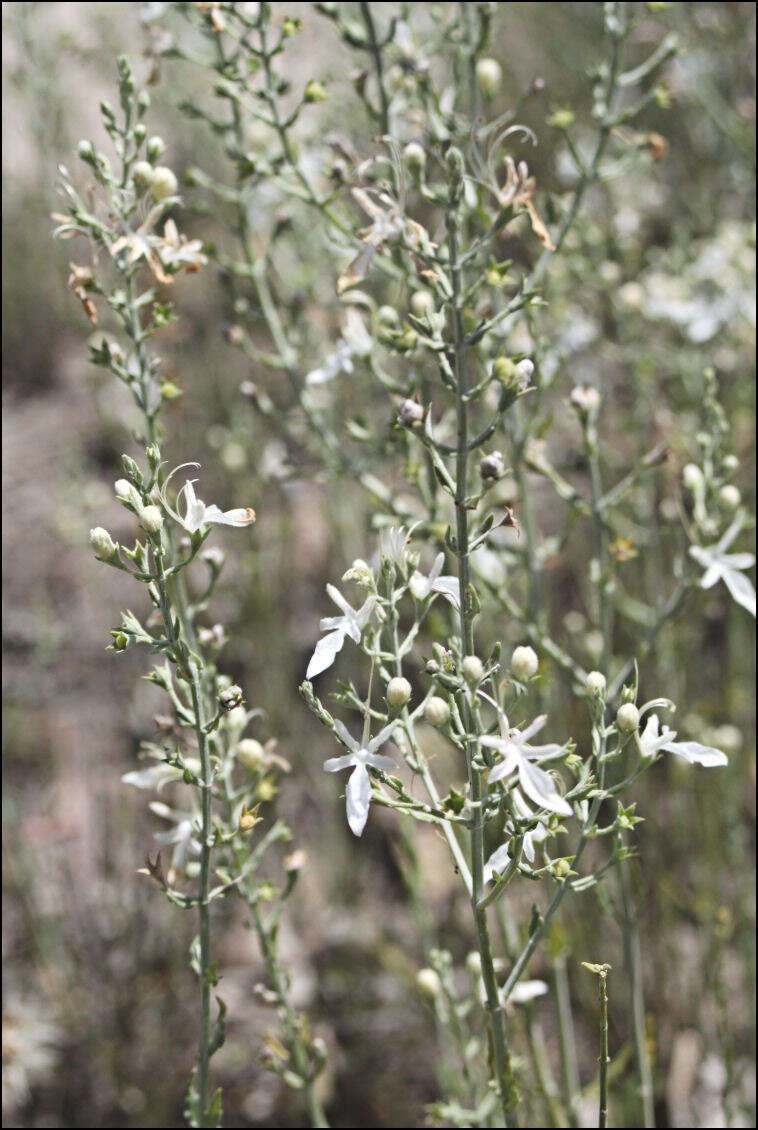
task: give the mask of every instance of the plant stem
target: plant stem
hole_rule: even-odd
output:
[[[601,1130],[606,1127],[607,1123],[608,1102],[607,1097],[607,1067],[609,1060],[608,1053],[607,974],[603,973],[599,977],[600,1025],[600,1059],[599,1088],[600,1092],[598,1126]]]
[[[390,128],[389,117],[389,102],[384,82],[383,66],[381,52],[377,37],[370,3],[361,2],[360,9],[366,30],[370,52],[373,60],[381,106],[379,117],[382,133],[387,134]]]
[[[648,1054],[645,1019],[644,990],[642,980],[642,964],[640,940],[635,906],[629,879],[628,866],[623,860],[619,866],[618,879],[621,894],[623,947],[632,1000],[634,1043],[640,1082],[643,1117],[642,1126],[647,1129],[655,1127],[654,1096],[651,1068]]]
[[[484,826],[481,806],[481,777],[473,762],[479,744],[470,735],[479,730],[478,713],[473,696],[462,693],[460,707],[467,735],[466,758],[471,802],[475,806],[471,832],[471,903],[484,982],[497,1081],[505,1126],[516,1126],[515,1096],[509,1055],[506,1042],[504,1016],[495,976],[486,909],[479,907],[483,894],[484,844]],[[460,596],[460,643],[462,656],[474,655],[474,637],[470,590],[468,512],[466,507],[468,475],[468,434],[467,361],[461,309],[461,269],[458,258],[455,205],[452,200],[447,215],[447,231],[452,287],[451,310],[453,321],[456,388],[456,420],[457,424],[455,509],[456,513],[456,550]]]
[[[289,998],[289,988],[286,977],[280,965],[275,947],[271,943],[271,935],[265,924],[257,901],[249,900],[256,930],[259,940],[269,981],[276,995],[278,1004],[281,1010],[284,1030],[296,1073],[303,1081],[305,1102],[310,1125],[317,1128],[328,1128],[329,1124],[316,1094],[314,1079],[305,1053],[297,1019]]]

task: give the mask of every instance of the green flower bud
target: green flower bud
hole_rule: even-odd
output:
[[[306,85],[304,93],[304,101],[307,103],[319,103],[325,100],[328,96],[327,92],[322,83],[311,79]]]

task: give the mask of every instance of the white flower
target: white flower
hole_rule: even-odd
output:
[[[320,620],[320,630],[327,633],[317,644],[306,671],[306,678],[311,679],[331,666],[345,642],[345,637],[349,636],[355,643],[360,643],[362,632],[368,622],[377,598],[371,594],[359,609],[354,609],[334,586],[328,584],[325,589],[333,601],[342,611],[343,615],[336,617],[325,617]]]
[[[193,480],[188,480],[177,494],[177,508],[180,497],[184,496],[184,514],[170,508],[166,502],[165,489],[161,499],[166,510],[190,535],[211,524],[219,524],[237,527],[244,527],[255,521],[255,511],[250,508],[238,508],[224,512],[215,504],[207,505],[195,495]]]
[[[408,547],[413,532],[420,523],[416,522],[407,530],[401,526],[383,527],[379,534],[379,558],[388,558],[394,563],[404,576],[406,576]]]
[[[665,725],[659,734],[659,718],[654,714],[649,718],[646,726],[639,739],[643,758],[652,758],[661,750],[674,753],[683,757],[692,764],[699,764],[705,767],[723,766],[729,763],[726,755],[721,751],[694,741],[675,742],[676,733]]]
[[[195,819],[193,814],[174,810],[159,802],[152,802],[149,807],[157,815],[173,823],[174,827],[166,832],[155,833],[154,838],[160,845],[173,847],[170,871],[167,877],[172,881],[172,873],[179,871],[183,868],[188,854],[200,855],[201,844],[193,833]]]
[[[519,983],[513,988],[508,999],[511,1004],[522,1004],[527,1003],[548,992],[548,986],[544,981],[538,980],[527,980]]]
[[[444,561],[444,555],[441,551],[436,558],[429,575],[425,576],[417,570],[412,575],[409,582],[410,591],[417,600],[422,601],[428,598],[431,593],[438,593],[444,596],[456,609],[460,609],[460,587],[458,578],[450,575],[440,576]]]
[[[571,807],[559,794],[554,779],[546,772],[531,763],[533,759],[550,757],[560,753],[562,746],[555,744],[532,746],[527,740],[544,727],[547,716],[541,715],[522,731],[516,728],[509,730],[506,736],[485,735],[480,740],[481,745],[495,750],[502,755],[502,759],[489,773],[489,783],[502,780],[517,771],[521,787],[526,795],[541,808],[567,816],[573,815]]]
[[[162,761],[125,774],[121,778],[122,782],[141,789],[155,789],[159,792],[167,783],[182,779],[184,770]],[[198,759],[185,759],[185,763],[190,770],[196,774],[200,773],[200,763]]]
[[[485,864],[483,874],[483,880],[485,884],[493,880],[495,871],[502,876],[512,859],[508,851],[511,841],[510,836],[501,846],[494,851]],[[534,863],[536,846],[549,837],[550,833],[543,823],[538,823],[535,827],[523,835],[523,852],[530,863]],[[511,794],[518,817],[525,820],[533,818],[534,814],[524,800],[518,788],[514,788]],[[506,823],[506,831],[515,836],[515,830],[511,821]]]
[[[712,587],[720,580],[724,582],[735,601],[756,617],[756,595],[752,582],[739,571],[750,569],[755,563],[755,556],[750,553],[725,553],[739,533],[742,525],[742,521],[739,517],[729,528],[715,545],[708,547],[690,546],[690,554],[705,570],[699,585],[705,589]]]
[[[369,354],[373,346],[373,340],[366,328],[362,318],[354,308],[350,308],[347,314],[345,327],[334,352],[328,356],[321,367],[313,370],[306,375],[306,384],[313,385],[325,383],[331,380],[342,372],[351,374],[354,369],[352,357],[356,356],[363,357]]]
[[[353,771],[348,781],[346,792],[346,806],[348,823],[352,832],[357,836],[362,835],[368,816],[371,793],[371,782],[367,766],[377,769],[391,770],[395,765],[390,758],[379,755],[375,752],[390,736],[398,723],[394,722],[384,728],[372,739],[362,745],[351,736],[342,722],[335,719],[335,731],[342,742],[352,751],[348,754],[324,761],[324,769],[328,772],[335,772],[352,767]]]

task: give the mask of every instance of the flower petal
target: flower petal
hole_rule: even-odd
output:
[[[354,765],[354,756],[352,753],[328,759],[323,763],[323,769],[328,772],[337,772]]]
[[[334,725],[335,731],[341,740],[353,753],[357,753],[360,749],[360,745],[358,741],[354,739],[340,719],[334,719]]]
[[[692,764],[699,764],[705,767],[713,767],[727,765],[729,761],[723,752],[712,747],[706,746],[694,741],[676,742],[671,741],[663,748],[685,758]]]
[[[518,766],[520,783],[523,790],[530,799],[541,807],[561,815],[571,816],[573,812],[569,804],[559,794],[554,779],[546,772],[531,764],[526,759],[521,759]]]
[[[360,836],[365,828],[368,816],[371,793],[371,784],[368,772],[365,766],[359,763],[355,767],[348,781],[346,792],[346,806],[348,823],[351,830],[356,836]]]
[[[344,631],[338,630],[332,632],[321,638],[317,644],[306,671],[306,678],[311,679],[330,667],[344,644],[345,636]]]
[[[723,564],[721,574],[724,582],[735,601],[756,617],[756,591],[748,578],[736,570]]]
[[[487,883],[493,879],[495,870],[502,875],[510,862],[510,857],[508,852],[510,840],[495,850],[484,865],[483,878],[483,882]]]
[[[395,721],[384,727],[374,738],[369,741],[367,748],[367,753],[372,754],[382,745],[386,742],[399,723]]]

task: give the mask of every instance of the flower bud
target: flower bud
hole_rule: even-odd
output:
[[[504,460],[501,451],[494,451],[484,456],[481,460],[479,469],[482,479],[489,479],[496,480],[502,477],[505,471]]]
[[[163,525],[163,516],[158,506],[152,505],[148,505],[141,510],[139,514],[139,521],[143,528],[150,534],[157,534],[161,529]]]
[[[433,1001],[441,992],[442,986],[439,976],[436,971],[430,968],[425,968],[418,971],[416,975],[416,984],[422,995]]]
[[[412,689],[408,680],[403,677],[393,677],[388,684],[386,694],[386,699],[390,707],[396,710],[400,709],[408,703],[411,697]]]
[[[148,141],[146,145],[146,152],[148,160],[153,163],[161,157],[166,152],[166,146],[163,140],[158,136],[153,136]]]
[[[636,706],[632,703],[625,703],[619,707],[616,718],[616,723],[618,728],[621,732],[628,733],[636,731],[639,725],[639,712]]]
[[[398,422],[405,427],[413,427],[421,423],[424,417],[424,409],[419,403],[412,399],[406,398],[401,403],[398,412]]]
[[[261,768],[265,761],[265,752],[261,743],[254,739],[250,738],[246,738],[239,741],[235,748],[235,754],[238,761],[251,771],[255,771]]]
[[[464,657],[461,667],[462,674],[467,683],[472,686],[477,685],[482,679],[484,675],[484,667],[481,660],[474,655]]]
[[[91,528],[89,537],[90,545],[98,559],[107,559],[113,556],[116,551],[116,546],[107,530],[101,527]]]
[[[438,728],[446,726],[450,718],[450,708],[448,703],[442,698],[438,696],[432,696],[427,701],[424,708],[424,713],[426,721],[430,724]]]
[[[517,368],[514,362],[510,358],[503,356],[498,356],[493,363],[492,371],[493,375],[496,379],[507,387],[516,381],[517,377]]]
[[[553,861],[550,865],[550,871],[556,878],[563,879],[568,875],[571,869],[570,861],[565,858],[560,858]]]
[[[125,479],[120,479],[115,482],[114,487],[115,495],[120,501],[134,505],[139,505],[139,497],[136,491],[130,482]]]
[[[150,187],[151,193],[154,199],[158,202],[175,195],[178,189],[178,182],[176,177],[172,170],[165,166],[157,166],[154,170],[153,178]]]
[[[502,79],[502,70],[500,64],[494,58],[484,58],[479,60],[476,65],[476,80],[481,93],[488,99],[492,99],[500,90]]]
[[[468,975],[474,979],[480,978],[482,971],[482,967],[481,956],[477,950],[471,952],[467,955],[465,964]]]
[[[391,330],[398,329],[400,324],[400,319],[396,310],[392,306],[384,305],[377,310],[377,323],[380,329]]]
[[[519,646],[514,650],[511,660],[510,669],[519,681],[525,681],[531,678],[537,673],[539,664],[538,658],[534,650],[529,646]]]
[[[139,161],[134,166],[132,170],[132,177],[135,188],[140,194],[144,193],[151,185],[154,179],[154,170],[151,164],[147,161]]]
[[[604,695],[606,688],[606,680],[604,675],[598,671],[592,671],[587,675],[586,682],[586,688],[589,695],[596,696]]]
[[[591,386],[576,386],[572,391],[570,395],[570,400],[573,407],[582,415],[586,415],[598,408],[600,403],[600,395],[597,389]]]
[[[242,705],[244,701],[244,697],[242,689],[237,684],[233,684],[222,690],[219,696],[219,704],[224,711],[230,711],[237,707]]]
[[[689,463],[683,468],[682,475],[682,480],[685,487],[689,490],[694,492],[701,488],[704,482],[704,478],[702,470],[695,464]]]
[[[735,486],[731,484],[727,484],[720,489],[718,497],[719,504],[722,509],[727,512],[733,512],[739,507],[741,500],[741,495],[739,489]]]
[[[529,358],[524,358],[516,364],[515,369],[519,385],[522,390],[527,387],[533,375],[535,366],[533,361]]]
[[[445,159],[453,184],[457,184],[462,181],[464,174],[465,168],[463,156],[459,148],[452,145],[448,150]]]
[[[304,93],[304,101],[308,103],[318,103],[324,101],[328,96],[327,92],[322,83],[311,79],[306,85]]]
[[[425,315],[433,313],[435,309],[435,305],[433,297],[429,291],[425,290],[419,290],[412,295],[410,301],[411,312],[418,318],[423,318]]]
[[[94,147],[91,141],[84,139],[78,143],[77,150],[77,154],[79,158],[89,164],[93,164],[95,160],[95,152]]]
[[[426,153],[423,147],[417,142],[410,142],[405,147],[403,154],[407,169],[413,175],[417,177],[422,177],[426,164]]]

